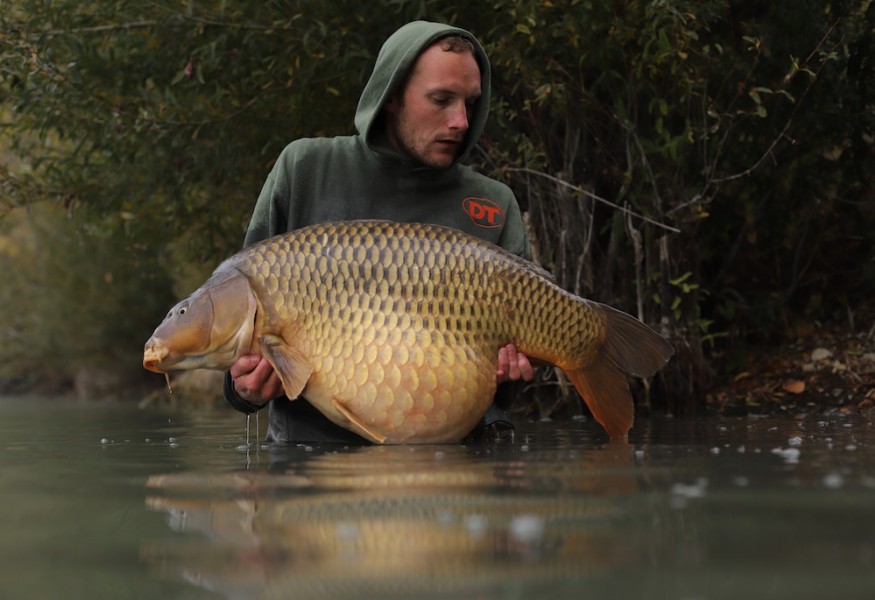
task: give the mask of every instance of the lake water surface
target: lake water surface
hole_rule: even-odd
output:
[[[273,446],[257,443],[247,443],[244,417],[224,407],[195,410],[0,398],[0,598],[230,598],[359,599],[442,598],[628,598],[717,599],[760,598],[875,599],[875,427],[867,417],[641,419],[626,443],[610,443],[593,421],[521,424],[514,442],[496,446],[417,446],[401,447]]]

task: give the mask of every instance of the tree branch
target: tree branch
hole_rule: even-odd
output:
[[[525,173],[542,177],[597,201],[625,214],[639,219],[662,229],[675,233],[681,233],[680,229],[674,227],[660,222],[635,212],[590,192],[579,186],[571,184],[557,177],[533,169],[522,167],[510,167],[506,169],[509,172]]]
[[[786,134],[790,128],[799,109],[804,99],[813,87],[826,63],[822,61],[820,66],[809,83],[803,91],[798,100],[794,103],[794,107],[784,126],[769,146],[755,163],[746,169],[737,173],[723,177],[712,179],[709,184],[717,184],[741,178],[749,175],[760,167],[768,158],[772,156],[773,151],[780,141],[788,137]],[[804,66],[810,63],[816,53],[824,44],[838,24],[837,20],[829,27],[824,35],[809,55],[802,64]]]

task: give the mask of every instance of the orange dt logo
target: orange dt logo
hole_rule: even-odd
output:
[[[498,204],[491,200],[483,198],[469,197],[464,199],[462,205],[465,212],[476,226],[487,228],[495,228],[500,227],[504,224],[505,214]]]

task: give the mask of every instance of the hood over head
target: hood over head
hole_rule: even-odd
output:
[[[381,112],[384,105],[406,83],[409,74],[419,55],[439,39],[452,35],[460,35],[472,42],[476,59],[480,68],[481,86],[481,96],[475,104],[463,147],[456,160],[456,164],[468,155],[485,128],[489,110],[491,73],[487,55],[478,41],[471,33],[453,26],[423,21],[416,21],[403,26],[388,38],[380,50],[372,74],[363,91],[355,114],[355,127],[368,145],[373,148],[383,136]]]

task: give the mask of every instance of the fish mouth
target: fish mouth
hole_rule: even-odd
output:
[[[161,365],[165,358],[169,355],[170,351],[156,340],[150,340],[146,345],[143,358],[143,366],[148,370],[157,373],[163,373]]]

